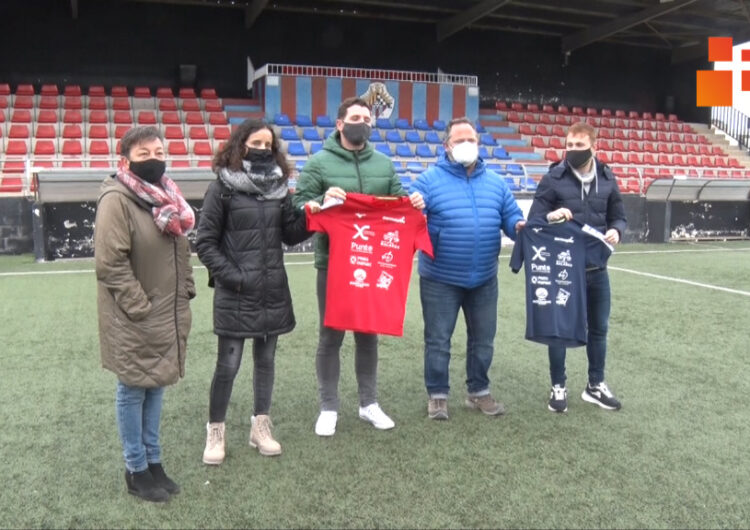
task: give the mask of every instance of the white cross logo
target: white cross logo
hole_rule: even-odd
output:
[[[546,261],[546,258],[543,256],[549,254],[545,252],[547,247],[543,246],[538,248],[536,246],[532,246],[534,253],[532,260],[534,260],[538,259],[542,261]]]

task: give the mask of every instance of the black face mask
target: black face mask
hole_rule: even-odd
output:
[[[248,148],[246,153],[243,158],[247,161],[251,163],[265,164],[272,162],[274,158],[272,150],[268,149]]]
[[[165,161],[159,160],[154,158],[150,158],[142,161],[130,161],[129,166],[130,171],[143,180],[152,184],[156,184],[165,173],[166,165]]]
[[[369,139],[371,132],[371,126],[364,122],[352,123],[344,122],[342,133],[346,140],[353,145],[358,146],[363,145]]]
[[[591,148],[583,150],[570,150],[570,149],[566,151],[566,159],[569,165],[576,169],[586,165],[591,158],[592,154]]]

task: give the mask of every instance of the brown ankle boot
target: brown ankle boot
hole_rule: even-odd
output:
[[[269,415],[258,415],[251,418],[252,425],[250,434],[249,445],[254,448],[258,449],[261,455],[266,456],[276,456],[281,454],[282,450],[280,445],[273,437],[271,430],[273,426]]]

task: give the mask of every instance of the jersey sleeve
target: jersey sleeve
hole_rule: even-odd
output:
[[[523,265],[524,257],[523,249],[525,237],[525,230],[530,229],[527,225],[520,233],[514,245],[510,260],[509,265],[513,273],[518,273],[522,266]]]
[[[314,214],[310,212],[310,208],[306,204],[305,209],[307,230],[310,231],[328,233],[327,225],[330,220],[330,214],[325,210],[319,212]]]
[[[434,252],[428,230],[426,220],[423,214],[419,213],[414,217],[417,223],[417,227],[414,244],[416,249],[418,249],[422,251],[431,258],[434,259]]]

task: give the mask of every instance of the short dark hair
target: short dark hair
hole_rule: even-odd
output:
[[[120,154],[125,157],[128,157],[132,148],[137,145],[146,142],[158,139],[164,142],[164,140],[160,131],[156,126],[137,126],[128,130],[123,136],[120,141]]]
[[[444,143],[447,144],[450,137],[450,133],[452,128],[456,125],[463,124],[467,124],[471,126],[476,133],[476,125],[469,118],[465,117],[458,117],[460,118],[455,118],[449,121],[447,125],[445,130]]]
[[[371,111],[371,107],[369,103],[363,99],[359,97],[351,97],[343,100],[341,104],[338,109],[337,115],[337,119],[341,119],[343,120],[346,116],[348,109],[353,106],[358,105],[366,108]]]
[[[214,172],[218,172],[223,168],[227,168],[234,171],[238,171],[242,170],[243,166],[242,162],[247,148],[245,143],[250,135],[260,130],[266,129],[269,130],[272,136],[272,143],[271,150],[274,158],[281,170],[284,176],[288,178],[290,172],[289,165],[285,155],[281,149],[279,139],[273,127],[263,120],[253,118],[249,118],[244,121],[231,133],[230,137],[223,145],[216,154],[212,162],[212,168]]]

